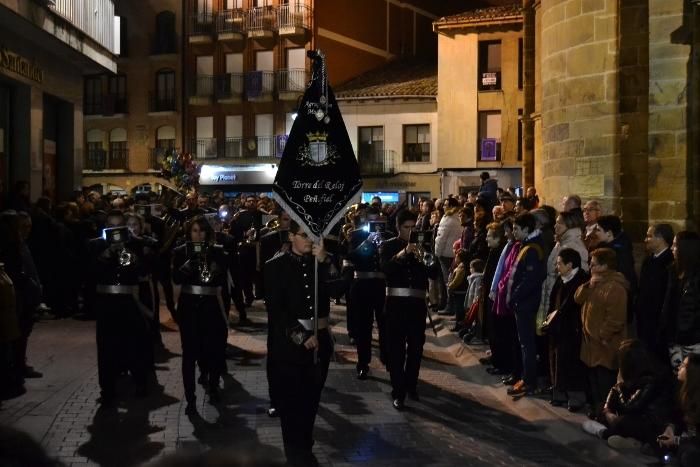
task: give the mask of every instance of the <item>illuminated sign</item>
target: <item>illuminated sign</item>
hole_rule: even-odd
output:
[[[200,185],[270,185],[273,183],[277,170],[276,164],[261,164],[242,166],[222,166],[205,164],[201,166],[199,181]]]

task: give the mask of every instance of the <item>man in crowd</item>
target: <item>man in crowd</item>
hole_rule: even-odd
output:
[[[642,263],[639,281],[639,294],[637,302],[637,331],[639,339],[647,346],[648,350],[659,357],[661,361],[668,361],[668,350],[660,332],[661,325],[660,320],[668,283],[669,268],[673,261],[673,255],[670,247],[673,242],[674,232],[672,227],[668,224],[656,224],[648,228],[645,240],[645,244],[648,254]]]
[[[602,211],[600,203],[596,200],[590,200],[583,206],[583,215],[585,224],[584,241],[588,250],[591,251],[596,248],[598,242],[597,237],[595,234],[595,230],[597,226],[597,221],[600,216]]]

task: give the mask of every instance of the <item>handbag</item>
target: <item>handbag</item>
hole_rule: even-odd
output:
[[[556,322],[559,310],[555,308],[555,310],[548,314],[543,322],[540,324],[539,329],[542,334],[546,334],[552,327],[552,324]]]

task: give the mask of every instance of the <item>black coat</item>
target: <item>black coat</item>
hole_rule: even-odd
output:
[[[438,261],[435,261],[433,265],[429,267],[420,262],[412,255],[408,255],[396,256],[407,246],[407,242],[398,237],[395,237],[383,243],[380,249],[380,255],[381,267],[386,276],[386,283],[387,287],[398,288],[408,288],[428,290],[428,278],[436,279],[440,273]]]
[[[561,277],[557,278],[551,292],[548,313],[558,310],[556,318],[550,327],[547,332],[554,340],[557,344],[561,343],[575,347],[577,355],[580,347],[581,337],[581,307],[574,301],[574,295],[579,286],[586,282],[590,278],[580,267],[575,276],[568,283],[563,283]]]
[[[264,267],[265,283],[265,302],[268,314],[268,360],[272,362],[311,365],[313,361],[313,351],[309,351],[301,344],[294,343],[292,335],[301,331],[299,319],[311,319],[314,315],[314,257],[310,255],[299,256],[290,251],[278,254],[267,262]],[[330,312],[330,296],[326,282],[329,275],[329,263],[327,259],[325,263],[318,263],[318,318],[328,317]],[[332,352],[332,345],[329,332],[321,331],[318,336],[320,345],[319,352]]]
[[[659,328],[661,324],[661,316],[669,278],[669,268],[673,261],[673,256],[670,247],[657,257],[650,255],[645,258],[642,264],[639,279],[639,293],[636,310],[637,314],[637,326],[638,336],[646,345],[649,350],[655,353],[662,347],[667,352],[664,341],[660,339]]]
[[[669,276],[669,284],[662,314],[662,327],[667,344],[691,345],[700,343],[700,270],[689,274],[685,279],[679,279],[675,271],[671,270]]]

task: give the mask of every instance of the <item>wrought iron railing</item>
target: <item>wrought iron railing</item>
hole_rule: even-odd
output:
[[[302,28],[309,29],[311,22],[311,10],[306,4],[287,4],[279,6],[278,10],[278,16],[277,25],[281,35],[286,29],[297,28]]]
[[[190,23],[189,34],[190,36],[195,35],[210,35],[214,32],[215,26],[214,18],[213,14],[209,13],[197,13],[190,16],[189,19]]]
[[[247,11],[240,9],[236,9],[232,10],[223,10],[218,13],[216,22],[217,26],[216,29],[218,34],[235,33],[245,33],[246,27]]]
[[[303,93],[306,89],[309,77],[307,71],[304,69],[288,69],[286,70],[279,70],[277,73],[277,88],[278,92],[298,92]]]
[[[217,157],[217,138],[196,138],[191,141],[190,150],[193,156],[197,159],[213,159]]]
[[[216,97],[220,99],[223,98],[239,97],[243,95],[244,87],[244,73],[229,73],[217,77],[216,84]]]
[[[392,150],[371,150],[369,151],[360,151],[358,155],[358,160],[360,168],[360,173],[363,175],[389,175],[394,173],[394,167],[396,156],[396,151]]]
[[[270,95],[274,92],[275,80],[275,72],[271,71],[252,71],[245,74],[245,93],[248,98],[257,98]]]
[[[277,22],[276,7],[270,6],[254,7],[248,11],[246,29],[249,31],[273,31],[277,29]]]

